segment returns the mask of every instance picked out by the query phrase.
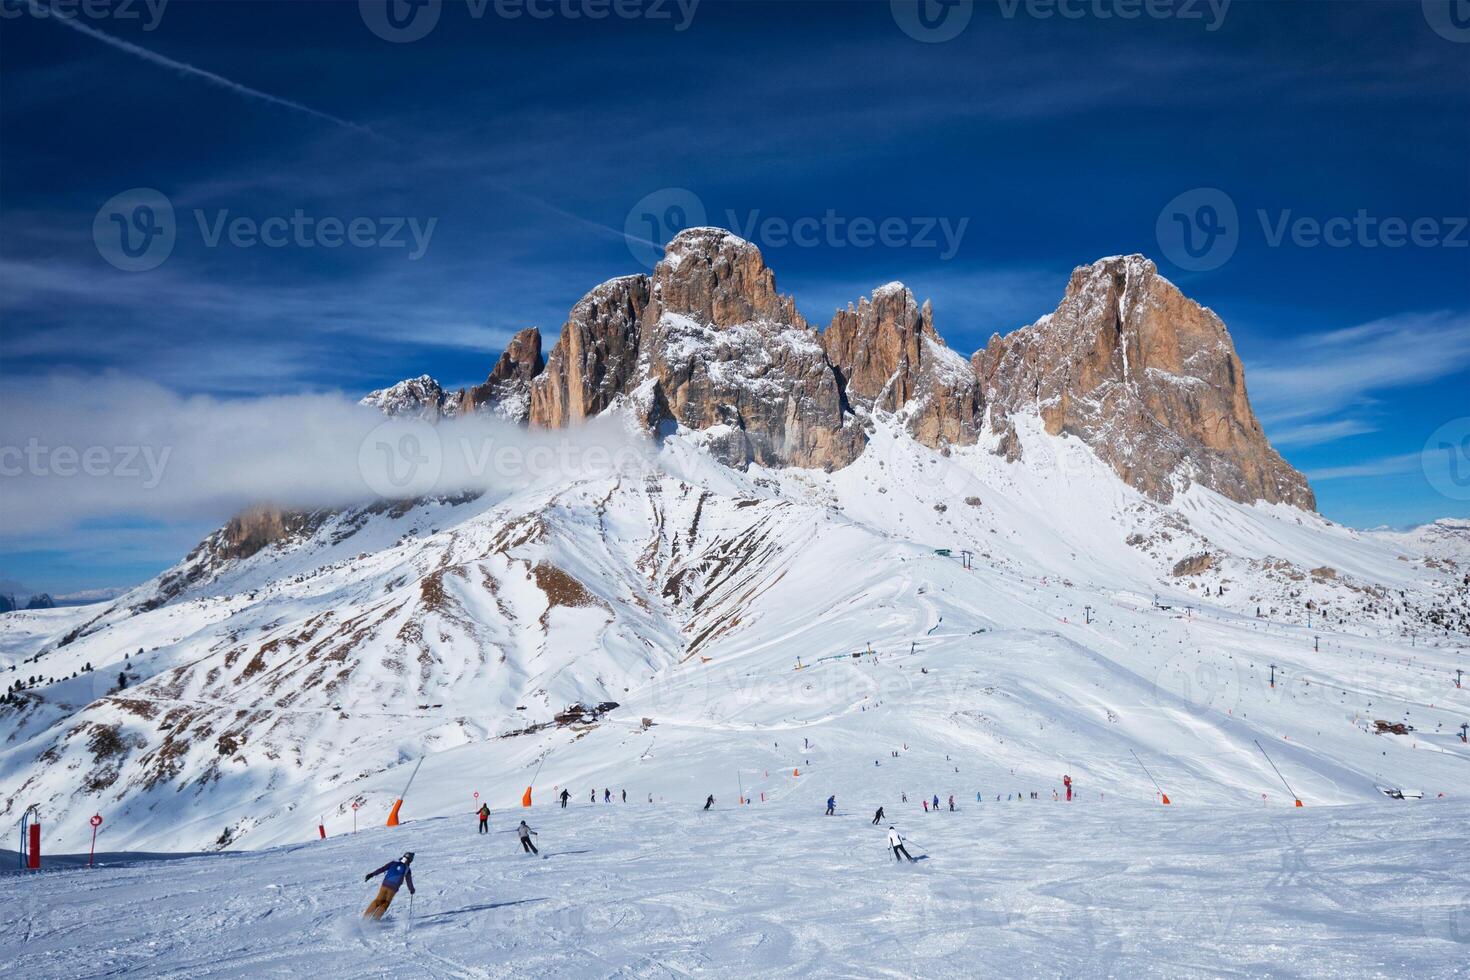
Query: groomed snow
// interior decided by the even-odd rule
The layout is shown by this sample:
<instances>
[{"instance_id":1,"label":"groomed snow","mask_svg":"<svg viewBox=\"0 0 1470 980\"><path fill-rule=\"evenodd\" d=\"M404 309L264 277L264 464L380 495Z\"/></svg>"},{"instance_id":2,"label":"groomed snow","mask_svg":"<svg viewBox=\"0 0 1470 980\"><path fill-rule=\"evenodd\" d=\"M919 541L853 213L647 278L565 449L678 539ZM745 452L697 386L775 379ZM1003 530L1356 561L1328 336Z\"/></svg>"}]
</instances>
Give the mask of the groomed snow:
<instances>
[{"instance_id":1,"label":"groomed snow","mask_svg":"<svg viewBox=\"0 0 1470 980\"><path fill-rule=\"evenodd\" d=\"M455 814L270 850L6 877L9 899L0 912L0 955L15 977L73 977L141 974L160 977L359 976L490 977L899 977L932 976L1084 977L1463 977L1470 940L1470 855L1462 844L1470 807L1463 802L1293 810L1153 806L1097 799L1085 790L1078 802L958 800L956 813L929 814L880 792L839 796L837 817L821 816L831 764L821 750L801 788L781 803L740 807L727 795L708 813L696 798L590 805L583 794L565 811L546 805L493 813L489 836L476 834L469 797ZM414 850L415 897L402 890L382 923L366 924L358 917L375 890L362 876L408 849ZM927 860L897 865L884 844L890 821ZM523 854L511 829L526 815L545 859ZM872 827L872 808L880 801L891 819Z\"/></svg>"}]
</instances>

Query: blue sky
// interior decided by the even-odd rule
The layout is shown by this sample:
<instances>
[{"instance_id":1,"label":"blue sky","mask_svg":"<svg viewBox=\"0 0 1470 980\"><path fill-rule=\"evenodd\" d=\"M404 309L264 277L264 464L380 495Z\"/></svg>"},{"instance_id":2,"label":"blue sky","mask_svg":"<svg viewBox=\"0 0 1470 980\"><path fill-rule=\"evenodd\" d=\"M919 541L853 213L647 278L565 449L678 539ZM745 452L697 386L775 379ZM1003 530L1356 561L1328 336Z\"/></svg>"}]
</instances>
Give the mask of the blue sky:
<instances>
[{"instance_id":1,"label":"blue sky","mask_svg":"<svg viewBox=\"0 0 1470 980\"><path fill-rule=\"evenodd\" d=\"M425 372L452 386L482 379L510 333L533 324L554 337L572 303L600 280L643 269L648 250L625 233L649 237L701 209L707 222L748 230L808 318L825 325L833 309L895 278L933 300L940 332L963 353L1054 308L1072 267L1112 253L1141 252L1231 327L1258 414L1287 458L1311 476L1325 515L1354 525L1409 524L1467 512L1466 500L1438 492L1420 466L1427 439L1470 413L1470 42L1420 3L1158 3L1165 16L1124 17L1130 0L956 4L916 21L888 3L626 2L637 16L588 19L583 4L541 3L443 4L425 37L395 44L369 27L386 23L373 3L138 3L61 23L4 0L0 4L0 399L34 399L39 380L137 382L201 404L332 391L353 394ZM114 512L101 505L46 526L0 520L0 577L55 591L127 584L165 567L229 514L207 506ZM141 187L159 191L174 211L172 248L154 269L127 272L93 233L104 203ZM1170 233L1173 213L1199 224L1222 195L1236 213L1217 248L1193 258ZM916 40L903 26L961 24L950 41ZM356 223L362 245L329 246L332 222ZM290 228L278 248L250 238L249 228ZM1392 245L1392 218L1419 227L1418 240ZM1333 242L1315 240L1310 224L1336 220ZM790 227L819 230L810 240L788 241Z\"/></svg>"}]
</instances>

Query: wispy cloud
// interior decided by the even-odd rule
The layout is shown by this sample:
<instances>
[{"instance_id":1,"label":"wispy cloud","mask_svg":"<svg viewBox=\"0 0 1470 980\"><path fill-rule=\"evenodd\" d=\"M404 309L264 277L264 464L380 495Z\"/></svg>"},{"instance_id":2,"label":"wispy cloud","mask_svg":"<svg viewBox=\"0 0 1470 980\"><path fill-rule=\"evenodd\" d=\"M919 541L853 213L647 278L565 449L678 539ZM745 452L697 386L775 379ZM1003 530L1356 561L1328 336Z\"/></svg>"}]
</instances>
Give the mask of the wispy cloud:
<instances>
[{"instance_id":1,"label":"wispy cloud","mask_svg":"<svg viewBox=\"0 0 1470 980\"><path fill-rule=\"evenodd\" d=\"M1338 420L1285 426L1280 428L1271 427L1269 434L1271 442L1277 446L1309 446L1318 445L1355 435L1377 432L1377 425L1358 419L1340 419Z\"/></svg>"},{"instance_id":2,"label":"wispy cloud","mask_svg":"<svg viewBox=\"0 0 1470 980\"><path fill-rule=\"evenodd\" d=\"M1248 379L1253 403L1279 444L1317 444L1374 430L1376 426L1359 415L1372 407L1380 393L1434 382L1470 369L1470 313L1441 311L1429 313L1405 313L1342 329L1300 336L1251 365Z\"/></svg>"},{"instance_id":3,"label":"wispy cloud","mask_svg":"<svg viewBox=\"0 0 1470 980\"><path fill-rule=\"evenodd\" d=\"M14 381L6 386L0 420L0 471L5 481L2 553L54 530L53 548L88 522L221 520L244 506L264 502L299 508L334 507L389 496L449 494L470 490L507 493L544 480L556 482L606 474L612 467L644 460L648 444L617 421L599 420L571 430L532 430L482 414L438 422L386 421L380 413L339 395L303 395L226 399L184 395L134 377L114 375Z\"/></svg>"},{"instance_id":4,"label":"wispy cloud","mask_svg":"<svg viewBox=\"0 0 1470 980\"><path fill-rule=\"evenodd\" d=\"M1413 472L1421 466L1423 454L1415 452L1388 456L1360 463L1334 467L1326 467L1307 472L1308 479L1314 482L1342 479L1387 476Z\"/></svg>"}]
</instances>

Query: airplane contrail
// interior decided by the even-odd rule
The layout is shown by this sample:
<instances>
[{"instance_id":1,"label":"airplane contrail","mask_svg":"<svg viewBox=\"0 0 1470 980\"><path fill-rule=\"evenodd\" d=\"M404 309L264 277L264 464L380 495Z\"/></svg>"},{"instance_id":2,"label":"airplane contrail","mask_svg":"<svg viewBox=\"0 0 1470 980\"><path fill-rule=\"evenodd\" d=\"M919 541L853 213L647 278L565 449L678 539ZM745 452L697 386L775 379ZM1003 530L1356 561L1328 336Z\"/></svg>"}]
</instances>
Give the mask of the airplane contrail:
<instances>
[{"instance_id":1,"label":"airplane contrail","mask_svg":"<svg viewBox=\"0 0 1470 980\"><path fill-rule=\"evenodd\" d=\"M75 17L47 16L50 8L38 0L30 0L30 7L38 18L44 17L119 50L154 64L203 81L244 96L305 114L385 142L394 142L368 126L354 122L288 99L255 89L217 74L177 60L119 38L85 24Z\"/></svg>"},{"instance_id":2,"label":"airplane contrail","mask_svg":"<svg viewBox=\"0 0 1470 980\"><path fill-rule=\"evenodd\" d=\"M396 146L402 144L368 126L345 119L292 100L261 91L215 73L166 56L114 36L82 23L75 17L50 16L46 18L114 48L156 65L208 83L243 96L302 113ZM535 195L511 187L497 180L490 180L491 184L504 193L544 209L558 216L608 236L658 248L658 244L628 234L624 231L578 215ZM39 0L28 0L32 10L43 12L48 8Z\"/></svg>"}]
</instances>

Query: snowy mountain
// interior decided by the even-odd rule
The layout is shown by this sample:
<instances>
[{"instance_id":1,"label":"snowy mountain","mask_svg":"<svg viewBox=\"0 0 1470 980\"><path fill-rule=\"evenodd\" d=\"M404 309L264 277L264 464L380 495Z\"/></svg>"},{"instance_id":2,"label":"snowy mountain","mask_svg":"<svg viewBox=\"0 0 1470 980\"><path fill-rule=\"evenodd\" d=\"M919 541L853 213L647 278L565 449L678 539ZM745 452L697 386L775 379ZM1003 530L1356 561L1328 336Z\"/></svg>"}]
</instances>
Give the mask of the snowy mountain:
<instances>
[{"instance_id":1,"label":"snowy mountain","mask_svg":"<svg viewBox=\"0 0 1470 980\"><path fill-rule=\"evenodd\" d=\"M426 376L368 395L371 408L424 423L486 411L551 432L603 415L648 439L647 450L594 469L543 474L525 484L304 513L260 507L237 516L166 573L106 604L0 617L0 651L23 686L0 703L0 817L37 803L57 846L75 850L93 810L104 810L112 849L258 848L313 837L320 817L334 833L353 818L378 824L422 759L404 815L458 813L475 793L508 807L534 782L538 802L560 788L626 787L634 798L814 801L838 795L1049 793L1067 772L1092 800L1154 801L1156 778L1179 807L1290 805L1259 741L1309 804L1390 803L1379 787L1457 794L1470 750L1457 735L1470 701L1454 679L1470 624L1465 523L1448 521L1411 533L1352 531L1315 515L1307 483L1267 445L1246 398L1243 372L1220 319L1187 301L1143 258L1107 259L1075 272L1059 312L964 359L939 339L931 307L891 283L813 331L750 244L712 228L681 233L651 275L610 280L578 302L546 360L535 331L520 333L483 386L451 395Z\"/></svg>"}]
</instances>

